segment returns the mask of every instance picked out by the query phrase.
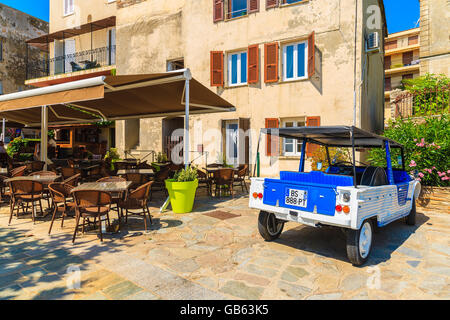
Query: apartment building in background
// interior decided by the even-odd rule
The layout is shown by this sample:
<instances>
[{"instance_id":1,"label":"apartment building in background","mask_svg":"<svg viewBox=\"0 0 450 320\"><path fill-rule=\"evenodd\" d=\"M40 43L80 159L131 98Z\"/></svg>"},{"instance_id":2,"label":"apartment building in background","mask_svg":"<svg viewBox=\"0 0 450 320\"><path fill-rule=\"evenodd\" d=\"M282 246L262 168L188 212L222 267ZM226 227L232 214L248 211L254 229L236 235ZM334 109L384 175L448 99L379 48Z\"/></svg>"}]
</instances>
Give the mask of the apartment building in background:
<instances>
[{"instance_id":1,"label":"apartment building in background","mask_svg":"<svg viewBox=\"0 0 450 320\"><path fill-rule=\"evenodd\" d=\"M24 84L26 76L26 69L27 53L30 57L39 58L41 53L40 50L31 50L27 52L25 41L30 38L39 36L48 33L48 23L44 21L12 8L0 3L0 94L6 94L24 90L26 87Z\"/></svg>"},{"instance_id":2,"label":"apartment building in background","mask_svg":"<svg viewBox=\"0 0 450 320\"><path fill-rule=\"evenodd\" d=\"M27 83L38 87L112 73L119 75L158 73L189 67L194 78L235 106L236 112L207 115L192 115L190 119L192 156L196 163L212 162L225 160L230 164L254 163L258 143L260 145L261 161L264 174L274 174L279 170L297 170L301 143L289 139L274 140L258 134L261 128L328 125L355 125L374 132L382 130L384 121L384 39L387 34L383 3L379 0L342 1L338 0L195 0L122 0L112 1L50 0L50 34L29 41L29 45L40 46L46 49L49 55L49 65L42 71L30 72ZM137 157L161 150L170 156L174 146L173 135L185 126L183 117L174 116L165 118L135 119L116 122L116 145L121 153L128 152ZM180 143L182 133L174 142ZM314 149L308 149L309 157Z\"/></svg>"},{"instance_id":3,"label":"apartment building in background","mask_svg":"<svg viewBox=\"0 0 450 320\"><path fill-rule=\"evenodd\" d=\"M450 69L450 1L446 0L420 0L420 24L421 52L420 56L421 66L421 74L424 75L428 73L437 74L443 74L450 76L449 67Z\"/></svg>"},{"instance_id":4,"label":"apartment building in background","mask_svg":"<svg viewBox=\"0 0 450 320\"><path fill-rule=\"evenodd\" d=\"M408 30L390 34L385 40L385 56L384 60L385 80L385 116L389 119L391 114L390 107L391 91L402 88L403 80L411 79L419 77L421 74L420 69L421 65L420 60L420 27Z\"/></svg>"}]
</instances>

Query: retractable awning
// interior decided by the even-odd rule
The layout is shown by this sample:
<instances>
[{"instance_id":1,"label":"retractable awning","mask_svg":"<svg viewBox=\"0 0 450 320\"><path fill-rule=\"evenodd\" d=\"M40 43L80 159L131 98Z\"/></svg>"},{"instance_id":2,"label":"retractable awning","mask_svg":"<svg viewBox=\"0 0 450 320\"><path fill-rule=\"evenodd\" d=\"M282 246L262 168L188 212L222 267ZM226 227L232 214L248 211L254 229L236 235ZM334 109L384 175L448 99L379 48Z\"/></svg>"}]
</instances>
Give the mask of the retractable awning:
<instances>
[{"instance_id":1,"label":"retractable awning","mask_svg":"<svg viewBox=\"0 0 450 320\"><path fill-rule=\"evenodd\" d=\"M185 119L184 150L189 150L189 114L199 114L235 111L235 107L191 77L190 69L185 69L165 73L141 75L107 76L82 80L0 96L0 117L29 126L41 125L41 131L45 133L50 125L93 122L101 120L119 120L184 115ZM41 160L46 161L47 155L47 139L41 139ZM189 164L189 152L184 152L184 160L187 167Z\"/></svg>"},{"instance_id":2,"label":"retractable awning","mask_svg":"<svg viewBox=\"0 0 450 320\"><path fill-rule=\"evenodd\" d=\"M99 77L77 81L0 96L0 117L30 126L41 125L41 106L48 106L48 124L54 125L59 124L84 123L101 119L110 120L118 120L181 115L185 115L186 85L186 79L190 79L190 114L234 111L235 107L191 77L188 69L174 72L156 74L115 76Z\"/></svg>"}]
</instances>

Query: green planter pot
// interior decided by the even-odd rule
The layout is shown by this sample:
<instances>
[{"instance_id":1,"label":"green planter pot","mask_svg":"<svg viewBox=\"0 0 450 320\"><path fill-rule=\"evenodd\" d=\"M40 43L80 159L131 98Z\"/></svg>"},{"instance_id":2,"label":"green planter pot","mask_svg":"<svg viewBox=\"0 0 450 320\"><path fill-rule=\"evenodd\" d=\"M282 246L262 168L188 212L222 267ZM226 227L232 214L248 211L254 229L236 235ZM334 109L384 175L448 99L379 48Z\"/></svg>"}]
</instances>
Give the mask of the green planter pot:
<instances>
[{"instance_id":1,"label":"green planter pot","mask_svg":"<svg viewBox=\"0 0 450 320\"><path fill-rule=\"evenodd\" d=\"M168 179L164 181L169 194L171 206L174 213L188 213L192 211L194 203L196 191L198 186L198 180L186 182L176 182L175 179Z\"/></svg>"}]
</instances>

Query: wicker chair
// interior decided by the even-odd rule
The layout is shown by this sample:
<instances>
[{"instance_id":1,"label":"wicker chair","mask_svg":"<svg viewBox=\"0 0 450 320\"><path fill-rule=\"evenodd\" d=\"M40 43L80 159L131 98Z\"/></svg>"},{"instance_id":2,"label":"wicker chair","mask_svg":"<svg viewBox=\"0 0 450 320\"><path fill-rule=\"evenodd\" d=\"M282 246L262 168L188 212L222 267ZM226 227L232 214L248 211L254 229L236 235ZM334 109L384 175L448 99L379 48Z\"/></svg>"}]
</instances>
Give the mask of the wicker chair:
<instances>
[{"instance_id":1,"label":"wicker chair","mask_svg":"<svg viewBox=\"0 0 450 320\"><path fill-rule=\"evenodd\" d=\"M128 215L130 210L137 210L141 209L143 211L139 213L131 213L134 214L139 214L144 213L144 223L145 231L147 231L147 213L151 224L152 224L152 218L148 206L148 202L149 194L151 190L151 187L154 182L152 181L146 183L130 193L125 200L120 200L118 205L120 209L121 213L121 217L123 217L123 210L125 210L125 222L127 223L128 219Z\"/></svg>"},{"instance_id":2,"label":"wicker chair","mask_svg":"<svg viewBox=\"0 0 450 320\"><path fill-rule=\"evenodd\" d=\"M109 213L110 211L112 198L110 194L106 192L95 190L84 190L82 191L76 191L72 192L74 198L76 211L76 224L73 236L72 242L74 243L80 223L80 219L83 218L82 227L82 232L84 233L86 222L90 223L90 219L93 218L94 219L93 223L95 224L98 219L99 225L99 233L101 242L103 242L103 237L101 223L103 216L106 216L109 227L110 225Z\"/></svg>"},{"instance_id":3,"label":"wicker chair","mask_svg":"<svg viewBox=\"0 0 450 320\"><path fill-rule=\"evenodd\" d=\"M41 171L43 170L46 163L42 161L35 161L28 163L26 166L26 171L29 173L38 172L36 171Z\"/></svg>"},{"instance_id":4,"label":"wicker chair","mask_svg":"<svg viewBox=\"0 0 450 320\"><path fill-rule=\"evenodd\" d=\"M42 205L43 193L44 189L43 184L35 181L29 180L18 180L16 181L10 181L9 183L11 196L9 224L10 224L14 213L15 208L17 207L17 211L16 216L19 217L19 210L21 205L24 212L23 204L25 203L28 210L29 203L31 204L32 214L32 219L34 224L36 215L35 206L36 202L38 202L40 207L41 212L43 212Z\"/></svg>"},{"instance_id":5,"label":"wicker chair","mask_svg":"<svg viewBox=\"0 0 450 320\"><path fill-rule=\"evenodd\" d=\"M0 175L0 200L3 199L3 195L10 196L10 192L5 192L7 185L5 182L6 179L17 177L24 176L26 171L26 166L22 166L10 170L8 176Z\"/></svg>"},{"instance_id":6,"label":"wicker chair","mask_svg":"<svg viewBox=\"0 0 450 320\"><path fill-rule=\"evenodd\" d=\"M131 190L137 189L137 188L146 183L149 182L148 176L138 173L128 173L122 176L126 181L128 181L132 182L131 186L130 187Z\"/></svg>"},{"instance_id":7,"label":"wicker chair","mask_svg":"<svg viewBox=\"0 0 450 320\"><path fill-rule=\"evenodd\" d=\"M228 190L233 198L234 171L235 172L233 169L229 168L223 168L225 169L220 169L214 172L213 179L213 183L216 187L215 188L215 195L216 197L219 191L219 198L222 194L222 190Z\"/></svg>"},{"instance_id":8,"label":"wicker chair","mask_svg":"<svg viewBox=\"0 0 450 320\"><path fill-rule=\"evenodd\" d=\"M243 192L245 187L245 191L248 192L248 189L245 179L247 175L248 177L249 167L246 163L245 165L240 166L235 178L234 177L234 182L241 186Z\"/></svg>"},{"instance_id":9,"label":"wicker chair","mask_svg":"<svg viewBox=\"0 0 450 320\"><path fill-rule=\"evenodd\" d=\"M167 197L168 193L167 190L165 186L165 180L169 178L169 174L170 172L169 167L166 167L155 173L153 183L151 188L150 199L151 200L153 192L156 191L164 191L164 192Z\"/></svg>"},{"instance_id":10,"label":"wicker chair","mask_svg":"<svg viewBox=\"0 0 450 320\"><path fill-rule=\"evenodd\" d=\"M74 187L70 185L62 183L53 183L49 185L49 189L53 202L54 206L53 211L52 218L48 233L50 236L52 227L57 214L61 212L61 219L62 217L61 226L63 229L64 219L67 215L68 211L75 209L75 204L71 197L71 192Z\"/></svg>"},{"instance_id":11,"label":"wicker chair","mask_svg":"<svg viewBox=\"0 0 450 320\"><path fill-rule=\"evenodd\" d=\"M199 184L199 188L203 187L207 188L208 192L208 195L212 196L212 181L209 177L208 174L201 170L197 170Z\"/></svg>"},{"instance_id":12,"label":"wicker chair","mask_svg":"<svg viewBox=\"0 0 450 320\"><path fill-rule=\"evenodd\" d=\"M81 179L81 175L82 174L78 173L64 180L63 183L66 184L76 187L79 183Z\"/></svg>"},{"instance_id":13,"label":"wicker chair","mask_svg":"<svg viewBox=\"0 0 450 320\"><path fill-rule=\"evenodd\" d=\"M81 176L81 171L79 168L67 167L62 167L61 169L60 167L61 174L63 178L63 179L67 179L74 176L75 175L80 174L80 178Z\"/></svg>"}]
</instances>

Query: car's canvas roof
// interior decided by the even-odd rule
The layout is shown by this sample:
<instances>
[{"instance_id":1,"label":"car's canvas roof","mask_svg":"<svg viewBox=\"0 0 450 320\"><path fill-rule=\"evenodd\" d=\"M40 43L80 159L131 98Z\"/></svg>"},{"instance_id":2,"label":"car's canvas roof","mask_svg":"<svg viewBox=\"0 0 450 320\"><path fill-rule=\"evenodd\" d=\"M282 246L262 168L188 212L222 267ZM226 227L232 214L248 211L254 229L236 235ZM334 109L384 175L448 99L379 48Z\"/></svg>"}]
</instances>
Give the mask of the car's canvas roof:
<instances>
[{"instance_id":1,"label":"car's canvas roof","mask_svg":"<svg viewBox=\"0 0 450 320\"><path fill-rule=\"evenodd\" d=\"M301 139L305 138L311 142L326 146L335 147L352 147L351 134L353 131L355 142L355 147L360 147L375 148L384 147L383 141L389 141L392 148L402 148L403 146L399 143L387 138L369 132L353 126L321 126L319 127L301 127L279 128L268 128L260 130L262 133L277 135L283 138L294 139Z\"/></svg>"}]
</instances>

